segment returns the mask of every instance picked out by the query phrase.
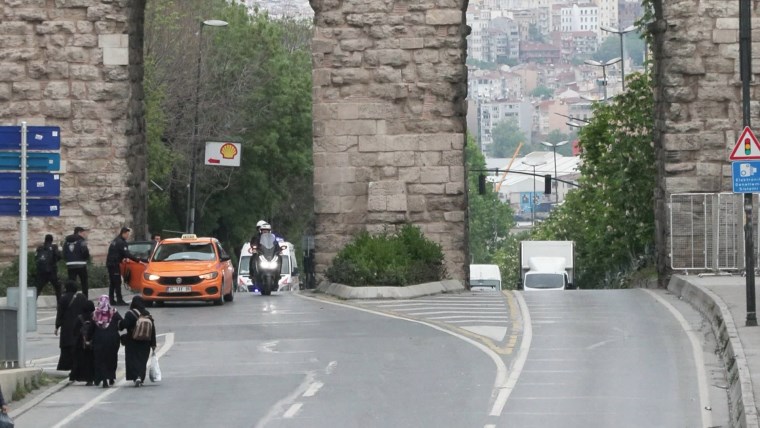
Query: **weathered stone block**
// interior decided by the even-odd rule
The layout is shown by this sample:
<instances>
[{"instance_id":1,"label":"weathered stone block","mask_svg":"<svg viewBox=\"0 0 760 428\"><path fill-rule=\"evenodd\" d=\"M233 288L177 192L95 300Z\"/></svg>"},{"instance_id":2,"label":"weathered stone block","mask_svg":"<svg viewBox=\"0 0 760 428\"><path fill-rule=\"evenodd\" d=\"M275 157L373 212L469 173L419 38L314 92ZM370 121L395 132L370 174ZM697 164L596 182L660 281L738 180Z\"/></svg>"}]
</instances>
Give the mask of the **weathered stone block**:
<instances>
[{"instance_id":1,"label":"weathered stone block","mask_svg":"<svg viewBox=\"0 0 760 428\"><path fill-rule=\"evenodd\" d=\"M453 9L431 9L426 12L426 24L431 25L458 25L464 22L464 14L461 10Z\"/></svg>"},{"instance_id":2,"label":"weathered stone block","mask_svg":"<svg viewBox=\"0 0 760 428\"><path fill-rule=\"evenodd\" d=\"M424 46L424 38L400 38L400 49L422 49Z\"/></svg>"},{"instance_id":3,"label":"weathered stone block","mask_svg":"<svg viewBox=\"0 0 760 428\"><path fill-rule=\"evenodd\" d=\"M364 60L367 65L374 66L386 65L396 67L404 66L410 62L410 53L400 49L379 49L377 50L366 50L364 53Z\"/></svg>"},{"instance_id":4,"label":"weathered stone block","mask_svg":"<svg viewBox=\"0 0 760 428\"><path fill-rule=\"evenodd\" d=\"M449 167L421 167L421 175L420 179L421 183L446 183L450 181L449 171Z\"/></svg>"},{"instance_id":5,"label":"weathered stone block","mask_svg":"<svg viewBox=\"0 0 760 428\"><path fill-rule=\"evenodd\" d=\"M12 82L20 80L25 74L25 68L23 64L12 63L8 62L0 62L0 81Z\"/></svg>"},{"instance_id":6,"label":"weathered stone block","mask_svg":"<svg viewBox=\"0 0 760 428\"><path fill-rule=\"evenodd\" d=\"M42 92L41 87L39 82L33 82L26 81L22 82L16 82L12 84L13 94L15 99L32 100L38 100L42 99Z\"/></svg>"}]
</instances>

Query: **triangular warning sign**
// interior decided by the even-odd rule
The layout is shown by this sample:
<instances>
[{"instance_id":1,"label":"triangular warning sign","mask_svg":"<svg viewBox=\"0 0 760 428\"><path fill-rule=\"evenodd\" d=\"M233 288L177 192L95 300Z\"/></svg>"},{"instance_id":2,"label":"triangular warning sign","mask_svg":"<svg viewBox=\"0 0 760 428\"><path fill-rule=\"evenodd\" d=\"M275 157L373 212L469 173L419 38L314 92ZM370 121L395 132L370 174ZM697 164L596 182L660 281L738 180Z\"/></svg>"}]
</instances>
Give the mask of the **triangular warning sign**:
<instances>
[{"instance_id":1,"label":"triangular warning sign","mask_svg":"<svg viewBox=\"0 0 760 428\"><path fill-rule=\"evenodd\" d=\"M749 126L745 127L728 159L731 160L743 160L760 159L760 143L750 128Z\"/></svg>"}]
</instances>

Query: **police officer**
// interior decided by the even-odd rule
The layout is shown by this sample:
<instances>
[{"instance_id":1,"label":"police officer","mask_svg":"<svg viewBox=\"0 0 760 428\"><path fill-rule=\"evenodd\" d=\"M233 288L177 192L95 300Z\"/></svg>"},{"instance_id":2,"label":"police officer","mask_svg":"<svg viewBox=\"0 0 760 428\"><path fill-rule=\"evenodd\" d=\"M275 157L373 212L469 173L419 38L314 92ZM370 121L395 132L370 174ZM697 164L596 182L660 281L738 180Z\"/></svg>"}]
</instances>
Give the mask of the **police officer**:
<instances>
[{"instance_id":1,"label":"police officer","mask_svg":"<svg viewBox=\"0 0 760 428\"><path fill-rule=\"evenodd\" d=\"M123 299L121 290L122 280L120 270L120 263L125 259L129 259L136 262L143 262L129 252L127 240L131 232L131 228L122 227L120 232L110 244L108 249L106 263L109 279L109 295L110 301L116 305L123 306L128 304ZM114 293L116 296L116 300L114 300Z\"/></svg>"},{"instance_id":2,"label":"police officer","mask_svg":"<svg viewBox=\"0 0 760 428\"><path fill-rule=\"evenodd\" d=\"M57 245L53 243L53 234L45 235L43 244L37 247L35 256L36 262L36 280L37 296L38 298L47 283L51 283L54 289L57 301L61 296L61 285L58 277L57 266L58 262L62 257Z\"/></svg>"},{"instance_id":3,"label":"police officer","mask_svg":"<svg viewBox=\"0 0 760 428\"><path fill-rule=\"evenodd\" d=\"M78 276L80 281L82 294L88 298L88 279L87 264L90 258L90 255L86 240L89 232L88 228L78 226L74 228L74 233L66 237L64 242L63 251L64 258L67 267L69 280L76 280Z\"/></svg>"}]
</instances>

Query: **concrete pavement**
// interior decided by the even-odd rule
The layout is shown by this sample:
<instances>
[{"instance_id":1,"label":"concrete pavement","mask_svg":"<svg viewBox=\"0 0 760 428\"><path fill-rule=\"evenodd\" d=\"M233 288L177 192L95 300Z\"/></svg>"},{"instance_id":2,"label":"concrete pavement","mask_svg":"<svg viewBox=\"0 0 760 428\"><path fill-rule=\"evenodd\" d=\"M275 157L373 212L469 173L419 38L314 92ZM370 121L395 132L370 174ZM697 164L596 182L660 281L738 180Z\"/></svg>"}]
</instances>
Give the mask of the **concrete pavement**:
<instances>
[{"instance_id":1,"label":"concrete pavement","mask_svg":"<svg viewBox=\"0 0 760 428\"><path fill-rule=\"evenodd\" d=\"M718 341L718 352L726 365L729 383L728 390L729 404L731 411L731 427L760 428L758 413L760 405L760 326L749 327L745 326L747 313L746 278L741 276L721 276L673 275L667 289L691 304L707 318Z\"/></svg>"}]
</instances>

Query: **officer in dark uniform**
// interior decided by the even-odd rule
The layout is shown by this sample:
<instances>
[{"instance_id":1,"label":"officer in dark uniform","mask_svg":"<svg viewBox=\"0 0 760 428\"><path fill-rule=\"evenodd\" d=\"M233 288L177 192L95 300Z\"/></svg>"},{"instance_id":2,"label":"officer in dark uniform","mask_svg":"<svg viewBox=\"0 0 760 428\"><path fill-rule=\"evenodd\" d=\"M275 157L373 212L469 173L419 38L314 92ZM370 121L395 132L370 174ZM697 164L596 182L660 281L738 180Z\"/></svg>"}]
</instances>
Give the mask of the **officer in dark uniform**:
<instances>
[{"instance_id":1,"label":"officer in dark uniform","mask_svg":"<svg viewBox=\"0 0 760 428\"><path fill-rule=\"evenodd\" d=\"M61 296L61 285L58 277L57 264L63 258L59 250L57 245L53 243L54 236L46 233L43 244L37 247L35 256L36 260L36 280L37 296L38 298L47 283L51 283L55 292L56 299L59 300Z\"/></svg>"},{"instance_id":2,"label":"officer in dark uniform","mask_svg":"<svg viewBox=\"0 0 760 428\"><path fill-rule=\"evenodd\" d=\"M125 259L129 259L136 262L143 262L129 252L127 240L131 232L131 228L122 227L118 236L111 242L107 253L106 266L108 271L109 281L109 299L116 305L123 306L128 304L123 299L121 290L122 280L120 270L120 263ZM114 293L116 297L114 301Z\"/></svg>"},{"instance_id":3,"label":"officer in dark uniform","mask_svg":"<svg viewBox=\"0 0 760 428\"><path fill-rule=\"evenodd\" d=\"M66 237L63 246L63 253L67 268L69 280L76 280L78 276L80 281L82 294L88 298L88 279L87 264L90 258L90 254L87 244L87 236L90 229L83 227L75 227L73 234Z\"/></svg>"}]
</instances>

